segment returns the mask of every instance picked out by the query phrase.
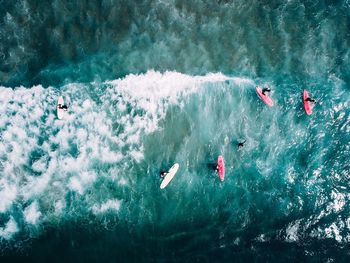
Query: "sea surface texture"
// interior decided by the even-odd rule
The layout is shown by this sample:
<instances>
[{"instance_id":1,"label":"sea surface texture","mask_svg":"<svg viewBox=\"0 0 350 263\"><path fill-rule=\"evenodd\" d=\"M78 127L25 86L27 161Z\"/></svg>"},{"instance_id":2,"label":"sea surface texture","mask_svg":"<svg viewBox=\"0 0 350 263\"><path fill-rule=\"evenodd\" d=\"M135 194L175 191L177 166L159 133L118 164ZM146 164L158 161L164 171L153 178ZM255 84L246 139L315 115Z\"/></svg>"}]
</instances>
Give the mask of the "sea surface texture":
<instances>
[{"instance_id":1,"label":"sea surface texture","mask_svg":"<svg viewBox=\"0 0 350 263\"><path fill-rule=\"evenodd\" d=\"M0 262L349 262L350 256L350 5L350 0L260 0L104 0L96 1L74 0L0 0ZM180 169L166 189L161 190L159 172L168 170L175 163L179 163ZM268 107L258 96L255 90L256 85L270 88L274 107ZM304 88L316 101L312 115L306 115L302 98ZM59 96L63 96L69 108L62 120L57 119L56 105ZM224 156L226 168L225 180L221 182L215 170L218 155ZM247 141L241 149L236 146L241 141Z\"/></svg>"}]
</instances>

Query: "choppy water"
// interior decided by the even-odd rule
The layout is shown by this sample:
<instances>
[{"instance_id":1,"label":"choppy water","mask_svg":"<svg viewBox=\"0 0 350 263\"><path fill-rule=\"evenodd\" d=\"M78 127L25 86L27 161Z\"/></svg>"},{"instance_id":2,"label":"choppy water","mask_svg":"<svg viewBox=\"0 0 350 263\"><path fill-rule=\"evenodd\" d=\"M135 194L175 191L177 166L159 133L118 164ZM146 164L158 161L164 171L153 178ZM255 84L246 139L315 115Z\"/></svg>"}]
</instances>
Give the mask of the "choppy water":
<instances>
[{"instance_id":1,"label":"choppy water","mask_svg":"<svg viewBox=\"0 0 350 263\"><path fill-rule=\"evenodd\" d=\"M99 1L93 2L56 0L47 3L28 1L0 1L0 257L5 262L17 260L29 262L129 262L144 261L169 262L298 261L347 262L349 258L350 227L349 200L350 167L348 163L350 155L350 98L348 94L350 77L350 1ZM167 169L176 161L180 164L179 172L167 188L160 191L159 171ZM256 95L255 85L270 85L275 106L269 109ZM301 95L305 87L318 102L311 117L304 113ZM219 153L224 156L226 163L226 179L221 183L212 168ZM70 106L64 121L56 118L56 102L59 95L63 95ZM237 150L237 142L246 139L243 149Z\"/></svg>"}]
</instances>

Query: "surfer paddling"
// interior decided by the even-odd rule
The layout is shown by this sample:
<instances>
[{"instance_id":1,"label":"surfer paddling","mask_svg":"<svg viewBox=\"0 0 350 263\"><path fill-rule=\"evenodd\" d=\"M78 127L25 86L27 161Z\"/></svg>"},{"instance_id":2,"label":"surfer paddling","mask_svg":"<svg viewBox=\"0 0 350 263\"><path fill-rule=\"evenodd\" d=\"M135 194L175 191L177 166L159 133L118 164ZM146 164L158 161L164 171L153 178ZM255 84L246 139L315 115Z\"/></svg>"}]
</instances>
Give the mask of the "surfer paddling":
<instances>
[{"instance_id":1,"label":"surfer paddling","mask_svg":"<svg viewBox=\"0 0 350 263\"><path fill-rule=\"evenodd\" d=\"M305 101L310 102L315 104L316 102L316 100L312 98L309 97L305 99Z\"/></svg>"},{"instance_id":2,"label":"surfer paddling","mask_svg":"<svg viewBox=\"0 0 350 263\"><path fill-rule=\"evenodd\" d=\"M271 92L271 89L268 87L260 88L262 87L256 86L256 90L260 98L270 107L272 107L274 103L273 102L266 92L267 93Z\"/></svg>"},{"instance_id":3,"label":"surfer paddling","mask_svg":"<svg viewBox=\"0 0 350 263\"><path fill-rule=\"evenodd\" d=\"M161 178L163 179L161 185L160 184L160 189L162 189L166 187L168 185L175 175L179 168L179 164L177 163L175 163L169 170L168 172L162 171L160 173Z\"/></svg>"},{"instance_id":4,"label":"surfer paddling","mask_svg":"<svg viewBox=\"0 0 350 263\"><path fill-rule=\"evenodd\" d=\"M58 99L57 104L57 115L58 119L63 119L66 111L67 111L68 107L65 103L63 98L61 95Z\"/></svg>"},{"instance_id":5,"label":"surfer paddling","mask_svg":"<svg viewBox=\"0 0 350 263\"><path fill-rule=\"evenodd\" d=\"M312 110L315 104L316 104L316 100L310 97L308 91L306 90L304 90L303 95L304 108L307 114L307 115L311 115L312 114Z\"/></svg>"},{"instance_id":6,"label":"surfer paddling","mask_svg":"<svg viewBox=\"0 0 350 263\"><path fill-rule=\"evenodd\" d=\"M68 107L69 106L65 105L58 104L57 108L58 106L58 109L62 109L66 111L67 111Z\"/></svg>"}]
</instances>

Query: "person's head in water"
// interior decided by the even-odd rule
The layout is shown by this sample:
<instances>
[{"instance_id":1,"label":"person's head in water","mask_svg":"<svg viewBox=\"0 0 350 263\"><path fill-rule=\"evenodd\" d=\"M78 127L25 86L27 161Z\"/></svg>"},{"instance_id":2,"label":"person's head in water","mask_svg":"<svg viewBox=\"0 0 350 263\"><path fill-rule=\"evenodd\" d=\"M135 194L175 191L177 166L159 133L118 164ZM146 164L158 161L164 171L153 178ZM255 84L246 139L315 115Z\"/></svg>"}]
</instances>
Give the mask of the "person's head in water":
<instances>
[{"instance_id":1,"label":"person's head in water","mask_svg":"<svg viewBox=\"0 0 350 263\"><path fill-rule=\"evenodd\" d=\"M163 171L160 172L160 177L162 178L166 176L167 172Z\"/></svg>"}]
</instances>

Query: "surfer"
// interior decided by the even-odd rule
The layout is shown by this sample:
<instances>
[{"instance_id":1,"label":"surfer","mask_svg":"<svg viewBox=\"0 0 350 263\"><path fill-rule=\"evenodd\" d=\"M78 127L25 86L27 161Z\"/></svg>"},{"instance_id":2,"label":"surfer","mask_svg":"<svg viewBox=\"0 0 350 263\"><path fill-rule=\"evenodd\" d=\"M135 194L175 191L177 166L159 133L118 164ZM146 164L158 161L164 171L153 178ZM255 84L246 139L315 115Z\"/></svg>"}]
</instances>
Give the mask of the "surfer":
<instances>
[{"instance_id":1,"label":"surfer","mask_svg":"<svg viewBox=\"0 0 350 263\"><path fill-rule=\"evenodd\" d=\"M66 111L67 111L68 107L69 106L65 105L58 104L58 109L62 109Z\"/></svg>"},{"instance_id":2,"label":"surfer","mask_svg":"<svg viewBox=\"0 0 350 263\"><path fill-rule=\"evenodd\" d=\"M180 164L176 163L167 171L161 170L160 173L160 177L163 179L160 186L160 189L162 189L164 188L170 183L177 172L179 168L179 165Z\"/></svg>"},{"instance_id":3,"label":"surfer","mask_svg":"<svg viewBox=\"0 0 350 263\"><path fill-rule=\"evenodd\" d=\"M316 100L309 97L305 99L305 101L310 102L315 104L316 102Z\"/></svg>"},{"instance_id":4,"label":"surfer","mask_svg":"<svg viewBox=\"0 0 350 263\"><path fill-rule=\"evenodd\" d=\"M64 105L58 104L58 108L60 109L67 110L68 109L67 105Z\"/></svg>"},{"instance_id":5,"label":"surfer","mask_svg":"<svg viewBox=\"0 0 350 263\"><path fill-rule=\"evenodd\" d=\"M262 89L261 87L257 86L256 89L256 91L260 98L270 107L272 107L274 103L273 103L272 99L268 96L269 95L265 93L268 92L272 91L271 90L268 86Z\"/></svg>"},{"instance_id":6,"label":"surfer","mask_svg":"<svg viewBox=\"0 0 350 263\"><path fill-rule=\"evenodd\" d=\"M246 140L243 141L238 143L238 149L242 148L244 145L246 141Z\"/></svg>"},{"instance_id":7,"label":"surfer","mask_svg":"<svg viewBox=\"0 0 350 263\"><path fill-rule=\"evenodd\" d=\"M219 172L219 167L220 166L216 165L215 170L217 172Z\"/></svg>"},{"instance_id":8,"label":"surfer","mask_svg":"<svg viewBox=\"0 0 350 263\"><path fill-rule=\"evenodd\" d=\"M265 92L271 92L271 89L268 87L262 89L262 94L265 95L266 95Z\"/></svg>"}]
</instances>

